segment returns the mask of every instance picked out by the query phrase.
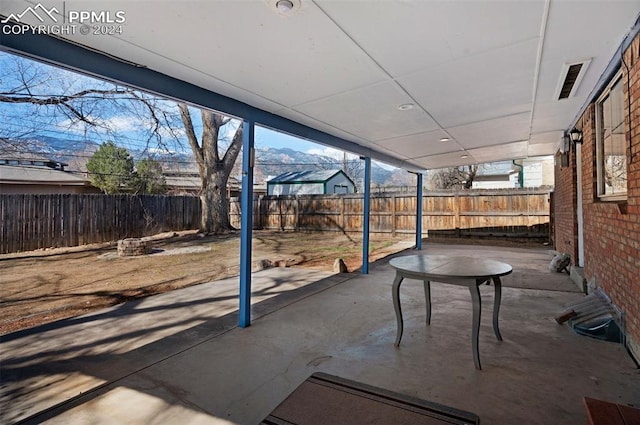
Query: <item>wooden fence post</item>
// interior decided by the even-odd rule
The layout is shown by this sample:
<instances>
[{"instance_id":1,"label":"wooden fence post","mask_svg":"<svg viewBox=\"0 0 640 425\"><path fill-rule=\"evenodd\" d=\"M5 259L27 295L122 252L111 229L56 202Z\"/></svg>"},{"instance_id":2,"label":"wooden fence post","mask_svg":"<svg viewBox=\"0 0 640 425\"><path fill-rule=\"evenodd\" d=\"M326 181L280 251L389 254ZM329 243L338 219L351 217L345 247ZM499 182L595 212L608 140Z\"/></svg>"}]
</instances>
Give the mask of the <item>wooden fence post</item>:
<instances>
[{"instance_id":1,"label":"wooden fence post","mask_svg":"<svg viewBox=\"0 0 640 425\"><path fill-rule=\"evenodd\" d=\"M396 219L396 197L395 193L393 193L391 198L392 208L392 221L391 225L392 229L392 237L396 237L396 226L397 228Z\"/></svg>"},{"instance_id":2,"label":"wooden fence post","mask_svg":"<svg viewBox=\"0 0 640 425\"><path fill-rule=\"evenodd\" d=\"M340 205L340 223L341 229L342 231L346 231L345 214L345 197L341 195L340 200L341 200Z\"/></svg>"},{"instance_id":3,"label":"wooden fence post","mask_svg":"<svg viewBox=\"0 0 640 425\"><path fill-rule=\"evenodd\" d=\"M455 233L456 237L460 237L460 198L457 192L454 196L454 223Z\"/></svg>"}]
</instances>

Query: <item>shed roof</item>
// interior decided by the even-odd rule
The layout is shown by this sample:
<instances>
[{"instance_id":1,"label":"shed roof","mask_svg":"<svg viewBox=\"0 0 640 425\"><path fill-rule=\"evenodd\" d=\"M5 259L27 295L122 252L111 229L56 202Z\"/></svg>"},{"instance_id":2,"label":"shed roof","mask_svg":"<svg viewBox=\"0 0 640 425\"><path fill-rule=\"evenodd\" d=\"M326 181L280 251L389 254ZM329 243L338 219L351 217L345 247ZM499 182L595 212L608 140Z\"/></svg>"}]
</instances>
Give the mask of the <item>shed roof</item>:
<instances>
[{"instance_id":1,"label":"shed roof","mask_svg":"<svg viewBox=\"0 0 640 425\"><path fill-rule=\"evenodd\" d=\"M341 170L337 170L311 170L291 172L286 172L268 180L267 184L282 183L288 184L293 183L321 183L327 181L338 174L342 174L353 183L349 177Z\"/></svg>"}]
</instances>

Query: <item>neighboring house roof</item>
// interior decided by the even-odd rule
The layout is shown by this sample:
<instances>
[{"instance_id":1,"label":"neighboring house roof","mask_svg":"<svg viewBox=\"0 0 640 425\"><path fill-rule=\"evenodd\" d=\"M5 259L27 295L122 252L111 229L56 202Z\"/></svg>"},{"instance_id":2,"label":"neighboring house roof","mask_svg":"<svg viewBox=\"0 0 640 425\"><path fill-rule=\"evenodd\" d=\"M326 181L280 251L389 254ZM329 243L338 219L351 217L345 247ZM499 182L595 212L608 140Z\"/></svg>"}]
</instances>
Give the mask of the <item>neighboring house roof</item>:
<instances>
[{"instance_id":1,"label":"neighboring house roof","mask_svg":"<svg viewBox=\"0 0 640 425\"><path fill-rule=\"evenodd\" d=\"M481 177L506 176L518 173L511 162L497 162L493 163L482 164L479 168L476 177Z\"/></svg>"},{"instance_id":2,"label":"neighboring house roof","mask_svg":"<svg viewBox=\"0 0 640 425\"><path fill-rule=\"evenodd\" d=\"M186 190L199 191L201 187L201 180L198 173L193 174L189 173L164 173L165 181L166 185L169 190Z\"/></svg>"},{"instance_id":3,"label":"neighboring house roof","mask_svg":"<svg viewBox=\"0 0 640 425\"><path fill-rule=\"evenodd\" d=\"M26 166L6 165L2 164L0 167L0 184L27 184L52 185L89 186L90 184L86 179L80 176L64 171L47 167L39 166Z\"/></svg>"},{"instance_id":4,"label":"neighboring house roof","mask_svg":"<svg viewBox=\"0 0 640 425\"><path fill-rule=\"evenodd\" d=\"M181 190L195 192L199 192L201 188L201 179L198 173L192 173L168 172L162 174L164 175L167 188L174 191ZM227 189L233 192L239 192L242 190L241 181L236 177L230 175L227 185ZM254 184L253 191L256 193L266 192L266 185Z\"/></svg>"},{"instance_id":5,"label":"neighboring house roof","mask_svg":"<svg viewBox=\"0 0 640 425\"><path fill-rule=\"evenodd\" d=\"M286 184L309 183L324 183L333 177L338 174L343 174L355 187L355 183L341 170L325 170L311 171L288 172L284 173L272 178L267 181L268 184Z\"/></svg>"},{"instance_id":6,"label":"neighboring house roof","mask_svg":"<svg viewBox=\"0 0 640 425\"><path fill-rule=\"evenodd\" d=\"M0 165L24 166L43 167L47 167L52 169L64 171L64 167L69 164L52 160L46 158L34 157L30 157L26 158L15 155L11 157L6 157L0 158Z\"/></svg>"}]
</instances>

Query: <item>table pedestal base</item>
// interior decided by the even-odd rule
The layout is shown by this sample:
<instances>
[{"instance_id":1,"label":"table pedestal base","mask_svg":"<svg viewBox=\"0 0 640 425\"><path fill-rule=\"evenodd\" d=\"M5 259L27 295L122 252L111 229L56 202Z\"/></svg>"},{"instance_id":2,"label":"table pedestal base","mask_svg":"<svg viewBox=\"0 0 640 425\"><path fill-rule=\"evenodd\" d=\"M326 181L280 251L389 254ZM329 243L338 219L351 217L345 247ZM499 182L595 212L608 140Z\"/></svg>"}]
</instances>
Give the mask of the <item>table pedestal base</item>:
<instances>
[{"instance_id":1,"label":"table pedestal base","mask_svg":"<svg viewBox=\"0 0 640 425\"><path fill-rule=\"evenodd\" d=\"M461 279L455 279L455 281L448 282L443 279L443 283L448 283L468 286L471 296L473 308L472 325L472 349L475 368L481 370L478 342L481 316L481 300L479 288L483 283L489 284L490 280L484 279L478 279L462 281ZM403 322L399 291L401 283L404 279L402 272L397 271L392 287L392 293L393 301L397 322L397 334L394 346L398 347L402 338L403 332ZM503 340L499 330L498 318L501 300L501 280L497 275L491 278L494 284L493 330L498 342ZM426 324L430 326L431 316L430 280L423 280L424 286L426 309Z\"/></svg>"}]
</instances>

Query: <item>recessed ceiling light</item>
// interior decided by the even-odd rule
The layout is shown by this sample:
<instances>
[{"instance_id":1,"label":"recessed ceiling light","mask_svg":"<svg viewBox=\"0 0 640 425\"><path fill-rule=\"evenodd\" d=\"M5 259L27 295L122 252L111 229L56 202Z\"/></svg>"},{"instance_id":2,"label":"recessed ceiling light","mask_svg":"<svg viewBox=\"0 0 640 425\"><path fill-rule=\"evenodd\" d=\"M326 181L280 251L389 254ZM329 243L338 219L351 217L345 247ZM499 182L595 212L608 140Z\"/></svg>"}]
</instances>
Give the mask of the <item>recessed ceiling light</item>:
<instances>
[{"instance_id":1,"label":"recessed ceiling light","mask_svg":"<svg viewBox=\"0 0 640 425\"><path fill-rule=\"evenodd\" d=\"M450 141L450 138L448 137L442 137L440 140L440 142L443 142Z\"/></svg>"},{"instance_id":2,"label":"recessed ceiling light","mask_svg":"<svg viewBox=\"0 0 640 425\"><path fill-rule=\"evenodd\" d=\"M289 16L295 14L295 12L299 10L301 6L301 0L267 0L267 3L273 11L274 10L277 14L284 16Z\"/></svg>"},{"instance_id":3,"label":"recessed ceiling light","mask_svg":"<svg viewBox=\"0 0 640 425\"><path fill-rule=\"evenodd\" d=\"M469 157L468 155L464 154L460 156L461 158L465 159Z\"/></svg>"},{"instance_id":4,"label":"recessed ceiling light","mask_svg":"<svg viewBox=\"0 0 640 425\"><path fill-rule=\"evenodd\" d=\"M406 111L411 109L414 108L415 105L411 103L406 103L408 104L403 104L397 107L401 111Z\"/></svg>"},{"instance_id":5,"label":"recessed ceiling light","mask_svg":"<svg viewBox=\"0 0 640 425\"><path fill-rule=\"evenodd\" d=\"M292 1L290 0L278 0L276 3L276 7L280 13L287 13L291 11L293 9L294 5Z\"/></svg>"}]
</instances>

